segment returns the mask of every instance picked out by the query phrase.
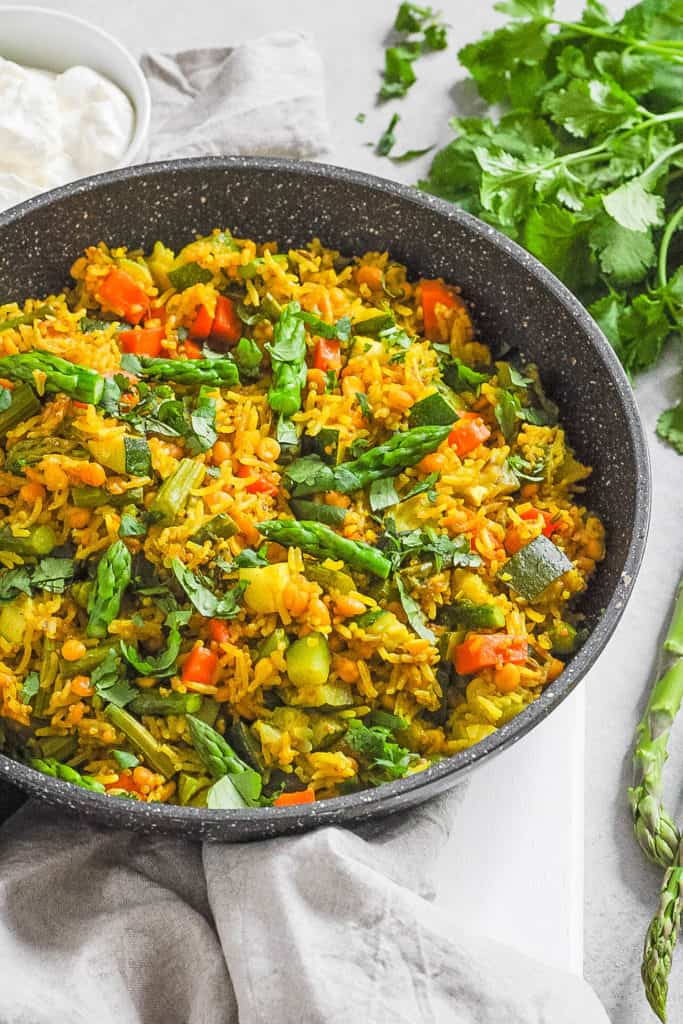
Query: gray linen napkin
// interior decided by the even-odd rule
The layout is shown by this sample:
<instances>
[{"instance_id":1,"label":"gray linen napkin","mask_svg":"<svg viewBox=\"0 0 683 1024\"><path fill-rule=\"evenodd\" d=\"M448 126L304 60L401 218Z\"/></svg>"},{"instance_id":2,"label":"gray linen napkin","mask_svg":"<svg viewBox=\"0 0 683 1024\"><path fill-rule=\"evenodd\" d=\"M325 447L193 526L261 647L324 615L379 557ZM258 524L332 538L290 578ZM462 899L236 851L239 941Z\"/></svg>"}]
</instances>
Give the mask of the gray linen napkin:
<instances>
[{"instance_id":1,"label":"gray linen napkin","mask_svg":"<svg viewBox=\"0 0 683 1024\"><path fill-rule=\"evenodd\" d=\"M595 995L581 979L543 966L503 945L468 933L466 921L447 920L433 901L432 871L457 817L462 788L419 809L349 831L333 828L259 843L202 847L173 838L102 829L30 801L0 829L0 1024L238 1024L490 1024L610 1024ZM306 156L319 155L327 139L320 60L306 38L292 33L279 33L235 49L143 57L156 108L151 156L247 152Z\"/></svg>"},{"instance_id":2,"label":"gray linen napkin","mask_svg":"<svg viewBox=\"0 0 683 1024\"><path fill-rule=\"evenodd\" d=\"M152 118L149 160L207 155L243 154L309 158L323 155L329 147L329 129L325 109L323 68L321 59L309 36L292 32L275 32L233 48L197 49L174 54L152 52L144 55L141 64L149 83L152 97Z\"/></svg>"}]
</instances>

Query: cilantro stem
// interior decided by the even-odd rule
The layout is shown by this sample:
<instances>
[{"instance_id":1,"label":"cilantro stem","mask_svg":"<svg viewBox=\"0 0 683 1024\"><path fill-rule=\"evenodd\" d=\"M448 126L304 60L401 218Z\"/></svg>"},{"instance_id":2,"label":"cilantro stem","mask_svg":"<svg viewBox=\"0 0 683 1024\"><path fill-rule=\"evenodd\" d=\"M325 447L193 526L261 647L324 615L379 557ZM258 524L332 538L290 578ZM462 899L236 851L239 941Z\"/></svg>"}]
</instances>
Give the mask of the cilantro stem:
<instances>
[{"instance_id":1,"label":"cilantro stem","mask_svg":"<svg viewBox=\"0 0 683 1024\"><path fill-rule=\"evenodd\" d=\"M672 156L679 152L683 151L683 143L680 143L664 151L656 160L643 170L639 176L641 180L650 175L659 168L662 164L667 162L670 158Z\"/></svg>"},{"instance_id":2,"label":"cilantro stem","mask_svg":"<svg viewBox=\"0 0 683 1024\"><path fill-rule=\"evenodd\" d=\"M675 41L667 41L647 42L634 39L628 36L618 35L594 29L580 23L570 23L550 18L540 18L539 21L547 25L556 25L562 29L567 29L574 34L581 34L605 40L612 43L619 43L625 46L640 50L659 54L673 60L674 63L683 63L683 48Z\"/></svg>"},{"instance_id":3,"label":"cilantro stem","mask_svg":"<svg viewBox=\"0 0 683 1024\"><path fill-rule=\"evenodd\" d=\"M660 244L658 260L658 274L659 284L665 295L668 279L667 266L669 246L674 235L683 222L683 203L676 211L669 220L663 233ZM666 302L676 322L680 319L679 313L669 297L667 295Z\"/></svg>"}]
</instances>

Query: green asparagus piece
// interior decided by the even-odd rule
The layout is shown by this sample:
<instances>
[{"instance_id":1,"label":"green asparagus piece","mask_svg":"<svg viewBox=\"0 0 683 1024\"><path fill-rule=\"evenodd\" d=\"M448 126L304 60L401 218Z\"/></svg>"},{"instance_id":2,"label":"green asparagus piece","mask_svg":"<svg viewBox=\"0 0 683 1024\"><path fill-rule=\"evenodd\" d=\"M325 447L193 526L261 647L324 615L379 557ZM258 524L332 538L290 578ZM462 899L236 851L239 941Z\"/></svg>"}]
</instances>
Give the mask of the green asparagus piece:
<instances>
[{"instance_id":1,"label":"green asparagus piece","mask_svg":"<svg viewBox=\"0 0 683 1024\"><path fill-rule=\"evenodd\" d=\"M75 400L91 404L97 404L102 396L104 388L104 378L94 370L68 361L44 351L35 349L28 352L0 357L0 376L12 380L18 380L36 387L39 392L63 393Z\"/></svg>"},{"instance_id":2,"label":"green asparagus piece","mask_svg":"<svg viewBox=\"0 0 683 1024\"><path fill-rule=\"evenodd\" d=\"M162 483L151 505L150 510L162 523L167 524L173 522L184 508L190 496L192 490L199 485L203 478L206 467L201 463L189 458L181 460L173 474Z\"/></svg>"},{"instance_id":3,"label":"green asparagus piece","mask_svg":"<svg viewBox=\"0 0 683 1024\"><path fill-rule=\"evenodd\" d=\"M298 460L287 468L287 477L291 484L294 498L321 492L336 491L347 493L358 490L378 479L396 475L405 469L417 464L423 457L432 452L448 437L451 429L450 425L430 426L412 428L396 434L386 442L369 449L355 460L332 467L313 457Z\"/></svg>"},{"instance_id":4,"label":"green asparagus piece","mask_svg":"<svg viewBox=\"0 0 683 1024\"><path fill-rule=\"evenodd\" d=\"M220 709L220 703L210 697L204 697L200 709L196 712L195 716L205 723L211 726L215 725Z\"/></svg>"},{"instance_id":5,"label":"green asparagus piece","mask_svg":"<svg viewBox=\"0 0 683 1024\"><path fill-rule=\"evenodd\" d=\"M184 772L180 772L178 778L178 797L181 806L186 806L190 804L193 799L201 790L206 789L211 785L211 780L205 776L194 776Z\"/></svg>"},{"instance_id":6,"label":"green asparagus piece","mask_svg":"<svg viewBox=\"0 0 683 1024\"><path fill-rule=\"evenodd\" d=\"M107 635L109 625L119 612L123 595L131 579L132 567L131 556L123 541L118 540L108 548L104 556L99 563L94 587L90 593L87 608L89 620L85 631L88 636L101 638Z\"/></svg>"},{"instance_id":7,"label":"green asparagus piece","mask_svg":"<svg viewBox=\"0 0 683 1024\"><path fill-rule=\"evenodd\" d=\"M105 505L117 508L132 505L143 505L144 493L142 488L132 488L120 494L114 494L102 487L74 486L71 489L71 496L74 506L81 508L99 508Z\"/></svg>"},{"instance_id":8,"label":"green asparagus piece","mask_svg":"<svg viewBox=\"0 0 683 1024\"><path fill-rule=\"evenodd\" d=\"M38 718L46 717L46 713L59 668L59 659L57 653L57 642L52 638L44 637L39 674L39 688L33 703L33 715Z\"/></svg>"},{"instance_id":9,"label":"green asparagus piece","mask_svg":"<svg viewBox=\"0 0 683 1024\"><path fill-rule=\"evenodd\" d=\"M41 411L41 405L32 387L27 384L21 384L12 394L10 406L0 414L0 437L4 438L8 432L16 426L34 416Z\"/></svg>"},{"instance_id":10,"label":"green asparagus piece","mask_svg":"<svg viewBox=\"0 0 683 1024\"><path fill-rule=\"evenodd\" d=\"M12 474L21 474L27 466L37 465L47 455L66 455L76 458L87 458L89 453L77 441L60 437L49 438L28 439L17 442L7 453L5 468Z\"/></svg>"},{"instance_id":11,"label":"green asparagus piece","mask_svg":"<svg viewBox=\"0 0 683 1024\"><path fill-rule=\"evenodd\" d=\"M187 715L187 720L193 745L203 764L216 781L226 775L230 775L238 792L248 804L257 804L261 793L261 776L240 758L219 732L195 716Z\"/></svg>"},{"instance_id":12,"label":"green asparagus piece","mask_svg":"<svg viewBox=\"0 0 683 1024\"><path fill-rule=\"evenodd\" d=\"M88 649L82 657L74 661L60 660L59 666L60 674L65 678L70 678L77 675L90 675L93 670L104 661L112 648L117 651L121 648L118 640L105 641L101 645Z\"/></svg>"},{"instance_id":13,"label":"green asparagus piece","mask_svg":"<svg viewBox=\"0 0 683 1024\"><path fill-rule=\"evenodd\" d=\"M72 783L86 789L100 793L106 793L104 785L87 775L82 774L75 769L54 759L30 758L28 764L44 774Z\"/></svg>"},{"instance_id":14,"label":"green asparagus piece","mask_svg":"<svg viewBox=\"0 0 683 1024\"><path fill-rule=\"evenodd\" d=\"M666 1005L668 990L668 980L671 968L672 958L679 930L683 897L682 893L683 881L683 846L679 845L675 864L665 872L660 894L659 906L646 934L641 970L646 996L651 1007L662 1022L666 1022Z\"/></svg>"},{"instance_id":15,"label":"green asparagus piece","mask_svg":"<svg viewBox=\"0 0 683 1024\"><path fill-rule=\"evenodd\" d=\"M165 697L153 692L145 692L136 697L129 706L129 710L138 716L159 716L180 715L190 713L195 713L200 710L202 703L202 697L196 694L171 693Z\"/></svg>"},{"instance_id":16,"label":"green asparagus piece","mask_svg":"<svg viewBox=\"0 0 683 1024\"><path fill-rule=\"evenodd\" d=\"M49 736L41 738L39 742L40 753L42 758L47 760L52 759L63 762L72 757L76 752L78 745L78 741L76 737L72 735L65 736Z\"/></svg>"},{"instance_id":17,"label":"green asparagus piece","mask_svg":"<svg viewBox=\"0 0 683 1024\"><path fill-rule=\"evenodd\" d=\"M29 528L28 536L23 537L14 536L9 528L0 529L0 551L12 552L25 557L38 557L48 555L53 550L57 543L56 535L50 526L44 525L38 525Z\"/></svg>"},{"instance_id":18,"label":"green asparagus piece","mask_svg":"<svg viewBox=\"0 0 683 1024\"><path fill-rule=\"evenodd\" d=\"M673 863L680 839L678 828L662 805L663 769L668 756L667 749L671 728L683 700L683 659L677 656L683 648L683 586L679 585L673 614L660 657L653 688L644 714L636 730L636 742L633 755L634 777L628 796L637 840L648 858L663 867L668 867Z\"/></svg>"},{"instance_id":19,"label":"green asparagus piece","mask_svg":"<svg viewBox=\"0 0 683 1024\"><path fill-rule=\"evenodd\" d=\"M149 357L123 356L121 362L122 367L140 378L161 381L168 381L180 385L190 387L205 385L217 387L223 387L239 384L239 374L237 366L231 358L184 360Z\"/></svg>"},{"instance_id":20,"label":"green asparagus piece","mask_svg":"<svg viewBox=\"0 0 683 1024\"><path fill-rule=\"evenodd\" d=\"M272 383L268 393L268 400L272 409L286 417L290 417L300 409L301 405L302 388L305 383L307 371L305 359L306 355L305 330L304 325L298 314L301 308L298 302L290 302L284 308L273 330L273 343L265 346L271 357L272 369Z\"/></svg>"},{"instance_id":21,"label":"green asparagus piece","mask_svg":"<svg viewBox=\"0 0 683 1024\"><path fill-rule=\"evenodd\" d=\"M105 709L105 715L115 727L126 736L130 743L145 759L148 764L156 771L168 779L174 775L177 769L175 758L173 752L168 746L157 741L152 734L125 709L109 704Z\"/></svg>"},{"instance_id":22,"label":"green asparagus piece","mask_svg":"<svg viewBox=\"0 0 683 1024\"><path fill-rule=\"evenodd\" d=\"M279 520L271 520L259 523L259 530L269 540L274 541L286 547L298 547L306 553L321 559L328 558L342 560L352 569L370 573L384 579L388 577L391 570L391 563L377 549L366 543L347 539L341 536L323 524L311 521Z\"/></svg>"},{"instance_id":23,"label":"green asparagus piece","mask_svg":"<svg viewBox=\"0 0 683 1024\"><path fill-rule=\"evenodd\" d=\"M209 520L194 534L189 539L193 542L199 544L205 543L207 540L226 539L231 537L236 534L239 530L238 526L230 516L226 513L220 513Z\"/></svg>"}]
</instances>

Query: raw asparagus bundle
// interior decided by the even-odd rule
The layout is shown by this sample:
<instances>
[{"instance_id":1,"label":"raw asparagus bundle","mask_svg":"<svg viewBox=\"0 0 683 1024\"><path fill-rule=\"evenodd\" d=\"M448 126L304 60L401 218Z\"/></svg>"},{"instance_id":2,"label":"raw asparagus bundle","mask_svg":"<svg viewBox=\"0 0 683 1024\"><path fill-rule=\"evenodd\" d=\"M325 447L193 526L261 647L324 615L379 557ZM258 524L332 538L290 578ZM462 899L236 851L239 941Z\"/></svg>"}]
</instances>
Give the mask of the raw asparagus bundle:
<instances>
[{"instance_id":1,"label":"raw asparagus bundle","mask_svg":"<svg viewBox=\"0 0 683 1024\"><path fill-rule=\"evenodd\" d=\"M659 906L646 935L641 973L649 1003L662 1021L666 1020L666 1004L669 974L680 922L683 878L683 848L678 828L662 804L663 771L668 755L667 749L671 728L683 700L683 579L678 588L673 612L657 668L656 677L645 712L637 728L634 755L634 782L628 793L636 838L644 853L651 861L667 868L662 885Z\"/></svg>"}]
</instances>

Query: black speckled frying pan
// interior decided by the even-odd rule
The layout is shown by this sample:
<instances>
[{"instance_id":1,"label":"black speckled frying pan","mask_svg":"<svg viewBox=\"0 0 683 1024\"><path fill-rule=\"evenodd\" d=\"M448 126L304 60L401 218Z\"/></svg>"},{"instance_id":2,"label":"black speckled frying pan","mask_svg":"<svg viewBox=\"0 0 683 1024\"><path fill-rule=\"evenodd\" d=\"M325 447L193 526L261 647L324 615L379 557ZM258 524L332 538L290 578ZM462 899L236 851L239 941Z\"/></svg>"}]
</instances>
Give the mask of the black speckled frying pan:
<instances>
[{"instance_id":1,"label":"black speckled frying pan","mask_svg":"<svg viewBox=\"0 0 683 1024\"><path fill-rule=\"evenodd\" d=\"M349 255L387 248L394 258L407 264L412 275L440 276L459 284L472 309L483 340L493 345L515 346L539 365L548 393L560 404L562 420L581 459L594 467L586 500L606 523L608 552L583 603L592 634L563 672L529 708L476 746L411 777L368 791L300 807L222 811L149 804L111 798L80 789L0 756L0 778L64 808L115 826L182 834L189 838L233 841L265 837L321 825L357 822L413 806L453 785L480 762L522 738L566 697L596 660L614 630L630 594L644 551L649 518L650 485L647 449L631 390L611 348L578 301L536 260L488 226L448 204L414 190L370 176L318 164L247 158L214 158L168 162L122 170L84 180L31 200L0 215L0 303L60 290L67 281L69 267L85 246L104 239L108 244L150 248L159 237L175 248L217 226L230 228L237 235L298 246L315 237Z\"/></svg>"}]
</instances>

